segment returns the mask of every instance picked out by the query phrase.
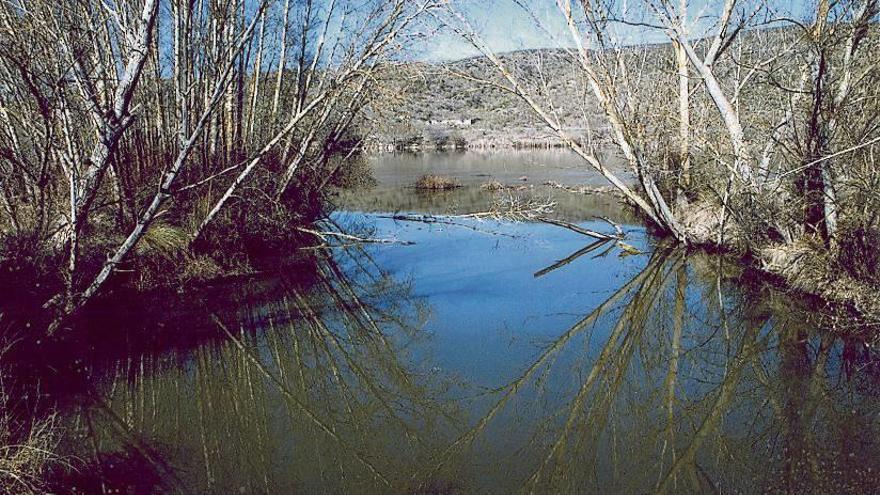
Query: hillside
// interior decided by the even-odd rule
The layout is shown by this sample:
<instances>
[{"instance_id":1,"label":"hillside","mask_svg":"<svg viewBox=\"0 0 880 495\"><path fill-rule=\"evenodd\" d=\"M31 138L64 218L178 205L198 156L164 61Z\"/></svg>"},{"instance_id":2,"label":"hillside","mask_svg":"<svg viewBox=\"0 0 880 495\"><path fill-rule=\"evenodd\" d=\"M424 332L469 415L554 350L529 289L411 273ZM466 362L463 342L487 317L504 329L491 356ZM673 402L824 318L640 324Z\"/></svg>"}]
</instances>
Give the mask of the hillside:
<instances>
[{"instance_id":1,"label":"hillside","mask_svg":"<svg viewBox=\"0 0 880 495\"><path fill-rule=\"evenodd\" d=\"M394 101L389 115L384 115L382 128L373 131L377 143L387 146L394 145L493 147L537 147L559 145L560 141L519 97L497 86L508 85L493 64L483 55L445 63L415 63L396 66L392 91ZM559 48L526 50L498 54L500 58L543 108L550 109L572 136L597 143L609 143L609 128L574 54ZM626 101L628 105L638 107L644 115L658 114L676 103L660 91L661 83L675 77L676 68L670 43L624 47L623 55L631 86L630 93L640 95L638 101ZM741 33L735 42L736 50L756 56L772 52L773 45L794 43L802 34L794 27L770 27ZM758 105L765 96L764 91L776 88L753 84L756 90L739 96ZM729 76L735 80L736 64L726 64L719 75L722 80ZM709 40L700 40L694 43L698 52L706 50ZM650 126L658 124L655 118L633 124ZM773 63L777 70L789 63L782 59ZM706 96L697 94L694 101ZM616 66L609 73L618 73Z\"/></svg>"},{"instance_id":2,"label":"hillside","mask_svg":"<svg viewBox=\"0 0 880 495\"><path fill-rule=\"evenodd\" d=\"M385 144L435 146L466 146L475 147L544 146L558 144L558 138L552 135L520 98L505 90L477 81L479 79L499 83L496 69L485 57L476 57L442 64L412 64L404 67L398 78L400 100L394 111L393 124L384 126L377 134L378 140ZM575 136L586 137L590 128L596 137L603 135L604 124L593 99L587 96L578 70L564 52L556 50L531 50L504 54L501 58L512 67L529 67L536 71L531 78L542 78L535 68L540 67L547 89L536 93L552 94L559 119Z\"/></svg>"},{"instance_id":3,"label":"hillside","mask_svg":"<svg viewBox=\"0 0 880 495\"><path fill-rule=\"evenodd\" d=\"M519 97L496 86L503 83L496 69L486 57L473 57L457 61L437 64L410 64L398 68L395 93L399 96L387 125L375 133L376 141L386 146L506 147L538 147L559 145L560 141ZM582 71L567 53L559 49L513 51L499 56L514 71L522 71L519 79L529 82L532 94L549 108L553 108L560 122L575 137L600 142L608 140L608 127L584 78ZM650 70L671 70L671 63L660 45L646 50L659 55L646 58Z\"/></svg>"}]
</instances>

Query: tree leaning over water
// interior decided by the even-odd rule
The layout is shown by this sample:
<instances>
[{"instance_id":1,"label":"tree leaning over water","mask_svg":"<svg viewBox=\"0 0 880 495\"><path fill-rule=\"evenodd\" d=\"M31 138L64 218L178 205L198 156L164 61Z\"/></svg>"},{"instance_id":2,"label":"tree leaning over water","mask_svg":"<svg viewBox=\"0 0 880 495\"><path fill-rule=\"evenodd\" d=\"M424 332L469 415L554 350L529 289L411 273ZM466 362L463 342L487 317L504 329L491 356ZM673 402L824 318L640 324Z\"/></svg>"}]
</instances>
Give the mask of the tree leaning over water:
<instances>
[{"instance_id":1,"label":"tree leaning over water","mask_svg":"<svg viewBox=\"0 0 880 495\"><path fill-rule=\"evenodd\" d=\"M537 119L618 189L651 223L683 243L716 247L752 253L771 271L781 272L796 264L798 284L811 291L841 270L856 284L877 284L880 267L876 254L880 230L876 152L880 143L878 91L878 4L877 0L820 1L800 19L790 15L787 2L724 0L699 5L688 1L650 0L635 2L553 0L546 2L509 2L553 48L528 56L497 54L475 21L470 1L458 0L435 12L435 18L486 57L496 73L462 70L459 76L518 96ZM584 107L582 127L590 131L590 107L598 103L608 135L639 181L633 188L605 166L593 139L580 139L560 114L576 114L570 107ZM546 69L545 57L576 72L577 97ZM652 45L637 41L660 36L668 43ZM804 265L805 258L823 269Z\"/></svg>"},{"instance_id":2,"label":"tree leaning over water","mask_svg":"<svg viewBox=\"0 0 880 495\"><path fill-rule=\"evenodd\" d=\"M4 242L36 251L59 288L46 304L62 317L87 303L137 253L173 248L191 251L215 231L244 230L260 215L280 220L306 214L300 203L312 201L343 167L338 157L357 153L365 110L378 111L384 100L383 78L395 65L395 55L405 43L409 24L433 5L431 1L381 0L188 0L98 1L85 0L74 2L13 1L0 4L0 221Z\"/></svg>"}]
</instances>

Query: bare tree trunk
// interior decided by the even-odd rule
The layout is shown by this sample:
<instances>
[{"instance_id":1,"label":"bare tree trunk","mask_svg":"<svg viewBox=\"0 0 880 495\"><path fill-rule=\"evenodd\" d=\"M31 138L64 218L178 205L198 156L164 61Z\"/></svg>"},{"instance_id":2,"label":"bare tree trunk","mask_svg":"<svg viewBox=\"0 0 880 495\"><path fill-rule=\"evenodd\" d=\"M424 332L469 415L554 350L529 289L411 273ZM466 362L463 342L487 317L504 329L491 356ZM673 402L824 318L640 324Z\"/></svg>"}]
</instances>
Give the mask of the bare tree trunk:
<instances>
[{"instance_id":1,"label":"bare tree trunk","mask_svg":"<svg viewBox=\"0 0 880 495\"><path fill-rule=\"evenodd\" d=\"M200 238L205 229L214 219L241 185L250 175L258 164L259 165L265 155L270 151L295 128L298 123L319 104L328 96L325 94L311 101L309 105L292 118L284 128L278 133L254 156L249 161L242 171L215 204L205 217L197 229L193 236L193 242Z\"/></svg>"},{"instance_id":2,"label":"bare tree trunk","mask_svg":"<svg viewBox=\"0 0 880 495\"><path fill-rule=\"evenodd\" d=\"M739 117L730 101L725 94L713 72L711 66L698 56L692 46L683 33L676 31L676 40L682 47L691 63L695 68L700 76L726 127L733 149L735 163L734 167L742 181L750 187L753 183L753 175L750 163L751 159L751 154L747 146L742 126Z\"/></svg>"},{"instance_id":3,"label":"bare tree trunk","mask_svg":"<svg viewBox=\"0 0 880 495\"><path fill-rule=\"evenodd\" d=\"M576 140L571 138L562 128L561 124L547 112L531 95L515 76L460 14L448 6L446 10L451 18L444 23L470 43L489 59L510 86L502 86L486 81L482 82L510 92L522 99L543 122L568 146L606 179L654 223L662 228L666 228L678 239L684 240L684 236L667 207L663 209L655 208L657 202L665 207L665 202L648 174L641 174L641 162L631 145L621 120L614 105L610 102L589 62L589 55L584 46L572 13L570 0L561 0L557 3L564 16L578 51L578 61L586 75L591 88L603 109L615 134L616 142L635 169L640 172L640 177L651 202L646 201L599 161L594 154L588 151Z\"/></svg>"},{"instance_id":4,"label":"bare tree trunk","mask_svg":"<svg viewBox=\"0 0 880 495\"><path fill-rule=\"evenodd\" d=\"M274 93L272 105L272 110L271 114L273 119L277 116L282 86L283 75L286 65L286 55L288 31L288 18L290 6L290 0L285 0L282 16L282 31L280 52L276 77Z\"/></svg>"},{"instance_id":5,"label":"bare tree trunk","mask_svg":"<svg viewBox=\"0 0 880 495\"><path fill-rule=\"evenodd\" d=\"M158 12L158 0L146 0L140 19L135 44L132 48L112 101L108 102L110 107L105 115L98 100L92 99L94 106L93 111L101 126L99 139L94 148L88 161L88 166L77 188L77 214L74 220L77 230L94 198L101 179L106 171L113 152L126 129L131 123L132 117L129 113L129 107L149 53L153 28ZM89 85L80 79L79 84L85 88ZM83 73L78 77L86 77ZM87 88L85 92L92 93Z\"/></svg>"},{"instance_id":6,"label":"bare tree trunk","mask_svg":"<svg viewBox=\"0 0 880 495\"><path fill-rule=\"evenodd\" d=\"M160 216L168 227L187 233L197 221L197 236L230 205L269 154L280 150L291 136L297 152L293 164L255 185L268 199L313 156L317 160L311 170L322 175L326 157L337 152L328 145L380 96L362 88L381 88L389 53L403 47L394 38L435 0L402 0L302 2L283 0L164 0L168 11L160 12L162 0L101 1L86 0L60 5L49 0L0 3L0 29L4 33L0 55L0 221L4 236L14 230L34 231L45 250L59 255L52 278L61 282L43 308L54 312L53 329L90 301L129 259ZM285 76L286 60L280 61L275 80L265 66L269 48L281 36L293 51L299 39L297 94ZM338 27L329 57L322 54L328 26ZM81 260L105 258L93 274ZM291 18L290 10L309 13L309 24ZM273 23L281 4L285 6L283 25ZM109 239L119 239L107 254L103 252ZM344 3L341 16L334 14L334 3ZM131 262L135 270L147 256ZM293 113L283 106L288 96ZM322 183L319 175L309 185Z\"/></svg>"},{"instance_id":7,"label":"bare tree trunk","mask_svg":"<svg viewBox=\"0 0 880 495\"><path fill-rule=\"evenodd\" d=\"M260 87L262 72L262 65L265 34L266 13L264 11L260 21L259 36L257 52L253 70L253 80L252 95L248 120L246 142L252 139L255 131L255 126L257 111L257 104L260 92Z\"/></svg>"},{"instance_id":8,"label":"bare tree trunk","mask_svg":"<svg viewBox=\"0 0 880 495\"><path fill-rule=\"evenodd\" d=\"M152 110L155 114L156 144L160 150L165 148L164 135L167 120L162 87L162 76L159 56L158 26L155 26L156 32L152 37L153 46L151 48L151 55L150 60L153 66L153 88L155 96L155 106Z\"/></svg>"},{"instance_id":9,"label":"bare tree trunk","mask_svg":"<svg viewBox=\"0 0 880 495\"><path fill-rule=\"evenodd\" d=\"M129 109L133 96L149 54L154 25L158 15L158 0L146 0L136 28L136 33L132 33L132 41L134 45L130 49L125 65L112 99L106 103L108 108L103 108L91 83L86 80L87 76L80 66L77 56L71 48L67 47L68 52L74 57L75 77L82 92L92 106L92 113L98 126L98 139L92 151L85 171L81 174L74 169L70 186L70 203L72 207L70 222L68 268L70 272L69 279L72 285L78 258L79 237L88 221L89 211L119 143L132 120ZM71 285L69 293L75 289Z\"/></svg>"},{"instance_id":10,"label":"bare tree trunk","mask_svg":"<svg viewBox=\"0 0 880 495\"><path fill-rule=\"evenodd\" d=\"M686 237L668 204L660 192L648 166L645 162L632 137L622 115L611 97L614 93L612 86L603 83L591 64L591 57L583 42L584 38L581 34L572 11L571 0L559 0L558 5L564 16L572 39L576 44L579 56L578 60L587 77L593 92L603 110L614 133L616 143L633 168L637 173L650 202L651 218L658 226L667 230L678 240L686 243ZM585 15L592 16L591 8L584 2Z\"/></svg>"},{"instance_id":11,"label":"bare tree trunk","mask_svg":"<svg viewBox=\"0 0 880 495\"><path fill-rule=\"evenodd\" d=\"M845 46L840 78L836 89L831 88L828 80L830 75L829 45L828 20L831 10L828 0L820 0L812 33L815 54L811 59L810 64L813 100L807 130L803 171L799 186L804 197L804 224L808 231L821 236L829 248L836 249L838 215L837 180L833 161L826 158L831 155L830 142L835 133L839 114L848 97L852 80L852 59L866 35L870 20L877 12L877 0L864 0L854 11L849 34Z\"/></svg>"},{"instance_id":12,"label":"bare tree trunk","mask_svg":"<svg viewBox=\"0 0 880 495\"><path fill-rule=\"evenodd\" d=\"M805 146L806 152L803 158L804 170L799 185L804 201L803 221L807 231L818 235L826 241L830 240L827 227L825 209L826 201L825 197L827 186L826 182L825 163L821 161L817 161L827 153L827 130L822 114L825 103L825 82L827 67L826 54L822 48L812 68L812 90L813 96Z\"/></svg>"},{"instance_id":13,"label":"bare tree trunk","mask_svg":"<svg viewBox=\"0 0 880 495\"><path fill-rule=\"evenodd\" d=\"M299 52L297 56L297 63L296 86L295 96L296 100L295 107L297 113L301 110L305 102L308 90L305 83L308 73L308 69L306 65L306 58L309 34L311 30L313 0L305 0L305 11L302 17L303 21L303 27L300 34L300 41Z\"/></svg>"},{"instance_id":14,"label":"bare tree trunk","mask_svg":"<svg viewBox=\"0 0 880 495\"><path fill-rule=\"evenodd\" d=\"M171 166L163 174L159 187L152 200L124 241L114 250L93 280L70 307L53 322L49 331L53 331L61 322L64 316L71 313L88 302L99 290L118 266L138 243L154 220L160 209L173 194L172 189L176 180L200 136L221 102L231 80L231 75L234 69L234 60L241 52L250 38L257 23L257 16L229 51L234 55L221 71L210 99L192 132ZM266 0L262 0L258 10L259 15L266 6Z\"/></svg>"},{"instance_id":15,"label":"bare tree trunk","mask_svg":"<svg viewBox=\"0 0 880 495\"><path fill-rule=\"evenodd\" d=\"M679 196L682 190L687 190L690 185L690 108L689 65L687 55L684 49L679 43L674 43L678 73L679 87L679 137L680 141L679 160L680 171L679 188ZM679 23L684 31L687 26L687 0L680 0Z\"/></svg>"},{"instance_id":16,"label":"bare tree trunk","mask_svg":"<svg viewBox=\"0 0 880 495\"><path fill-rule=\"evenodd\" d=\"M372 58L386 48L413 19L424 11L430 3L426 3L412 15L401 17L403 9L403 0L396 0L394 8L377 30L374 36L363 49L359 57L347 64L342 72L336 75L332 84L327 87L319 86L323 89L292 117L285 126L255 155L250 159L244 168L206 216L194 235L193 241L199 238L206 228L213 220L265 156L283 139L289 135L305 117L322 104L332 107L340 96L338 88L344 85L355 75L365 78L370 77L375 66L362 69ZM298 161L291 164L286 171L282 182L286 188L298 165ZM318 119L318 123L314 124L310 131L314 131L316 127L322 125L322 119ZM311 138L307 138L302 145L307 148Z\"/></svg>"},{"instance_id":17,"label":"bare tree trunk","mask_svg":"<svg viewBox=\"0 0 880 495\"><path fill-rule=\"evenodd\" d=\"M725 125L734 152L734 168L742 181L750 188L754 185L750 154L738 114L722 88L712 69L713 65L723 50L733 40L727 33L731 19L737 0L725 0L718 27L718 31L704 57L700 58L687 36L684 25L679 21L671 19L669 15L652 4L651 6L665 25L670 40L682 51L700 76ZM686 10L686 0L681 0L681 7Z\"/></svg>"}]
</instances>

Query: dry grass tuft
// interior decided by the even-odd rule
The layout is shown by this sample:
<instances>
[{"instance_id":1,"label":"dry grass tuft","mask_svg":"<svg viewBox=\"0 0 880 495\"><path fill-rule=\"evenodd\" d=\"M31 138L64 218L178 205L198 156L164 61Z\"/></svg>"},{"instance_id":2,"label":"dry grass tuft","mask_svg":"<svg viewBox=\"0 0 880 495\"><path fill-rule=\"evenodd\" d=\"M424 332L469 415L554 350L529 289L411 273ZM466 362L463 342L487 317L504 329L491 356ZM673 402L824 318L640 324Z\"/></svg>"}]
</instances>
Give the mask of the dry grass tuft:
<instances>
[{"instance_id":1,"label":"dry grass tuft","mask_svg":"<svg viewBox=\"0 0 880 495\"><path fill-rule=\"evenodd\" d=\"M482 184L481 189L489 191L496 191L505 190L506 186L499 182L493 180Z\"/></svg>"},{"instance_id":2,"label":"dry grass tuft","mask_svg":"<svg viewBox=\"0 0 880 495\"><path fill-rule=\"evenodd\" d=\"M821 252L813 243L804 240L800 240L787 244L777 244L765 247L759 252L759 259L763 270L782 277L794 288L805 292L816 293L818 287L824 286L827 282L827 271L824 264L826 260L817 254Z\"/></svg>"},{"instance_id":3,"label":"dry grass tuft","mask_svg":"<svg viewBox=\"0 0 880 495\"><path fill-rule=\"evenodd\" d=\"M193 256L184 263L179 278L182 283L190 283L210 281L222 275L224 271L214 260L207 256Z\"/></svg>"},{"instance_id":4,"label":"dry grass tuft","mask_svg":"<svg viewBox=\"0 0 880 495\"><path fill-rule=\"evenodd\" d=\"M0 493L12 493L26 495L45 493L45 475L51 464L58 463L60 459L55 453L58 441L58 430L54 415L23 427L10 416L8 407L9 399L0 388Z\"/></svg>"},{"instance_id":5,"label":"dry grass tuft","mask_svg":"<svg viewBox=\"0 0 880 495\"><path fill-rule=\"evenodd\" d=\"M177 258L186 251L191 237L182 229L165 223L157 222L150 226L144 235L137 247L137 253L142 256L156 257L169 260Z\"/></svg>"},{"instance_id":6,"label":"dry grass tuft","mask_svg":"<svg viewBox=\"0 0 880 495\"><path fill-rule=\"evenodd\" d=\"M444 190L449 190L461 187L460 183L452 177L427 174L416 181L414 185L415 188L421 190L429 190L433 191Z\"/></svg>"}]
</instances>

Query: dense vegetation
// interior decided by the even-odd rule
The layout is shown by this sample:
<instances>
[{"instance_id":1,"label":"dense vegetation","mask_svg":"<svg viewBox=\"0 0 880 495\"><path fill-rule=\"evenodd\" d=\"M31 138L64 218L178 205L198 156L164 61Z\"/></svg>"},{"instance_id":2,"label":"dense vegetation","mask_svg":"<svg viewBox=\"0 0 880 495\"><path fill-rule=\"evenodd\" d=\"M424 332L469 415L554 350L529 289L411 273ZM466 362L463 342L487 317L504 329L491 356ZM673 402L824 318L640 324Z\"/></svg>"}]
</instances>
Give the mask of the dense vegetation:
<instances>
[{"instance_id":1,"label":"dense vegetation","mask_svg":"<svg viewBox=\"0 0 880 495\"><path fill-rule=\"evenodd\" d=\"M364 108L375 114L382 99L384 72L400 45L405 28L427 6L405 1L334 2L326 4L309 0L213 1L146 0L110 2L7 2L0 6L0 171L0 274L34 288L33 302L48 309L48 325L54 330L122 272L142 277L194 278L247 267L254 253L271 253L300 232L291 227L320 217L321 194L351 172L357 161ZM14 312L23 310L22 297L12 297ZM173 262L186 269L166 269Z\"/></svg>"}]
</instances>

